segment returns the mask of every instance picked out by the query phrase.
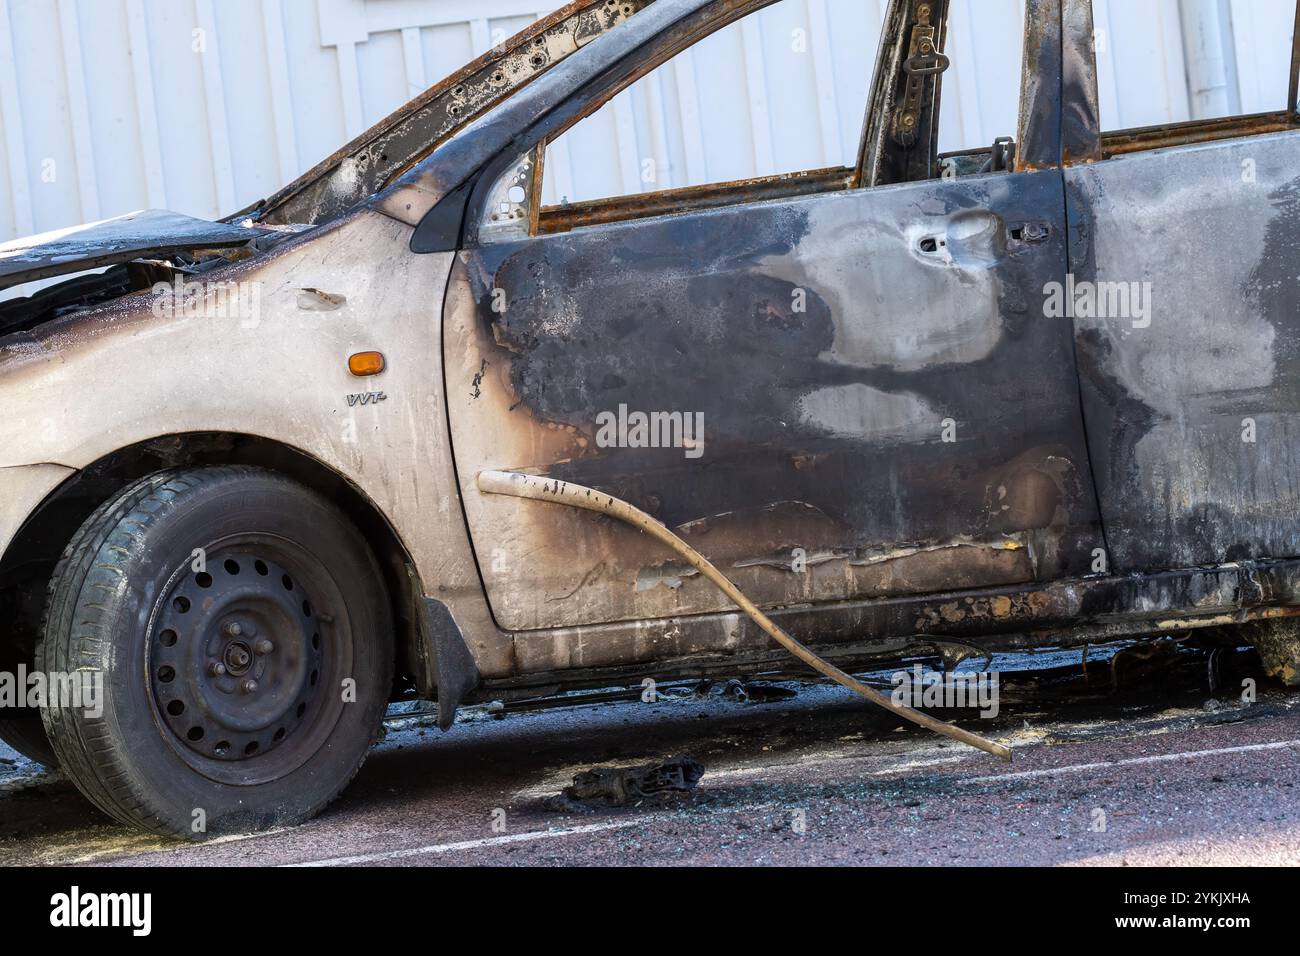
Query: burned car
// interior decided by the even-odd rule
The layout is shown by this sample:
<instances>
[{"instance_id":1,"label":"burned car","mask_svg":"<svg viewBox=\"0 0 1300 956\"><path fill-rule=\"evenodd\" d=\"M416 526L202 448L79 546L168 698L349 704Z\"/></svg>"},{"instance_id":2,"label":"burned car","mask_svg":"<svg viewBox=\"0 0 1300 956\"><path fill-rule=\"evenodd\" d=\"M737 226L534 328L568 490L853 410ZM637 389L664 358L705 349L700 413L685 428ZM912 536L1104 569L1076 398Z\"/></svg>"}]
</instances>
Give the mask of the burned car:
<instances>
[{"instance_id":1,"label":"burned car","mask_svg":"<svg viewBox=\"0 0 1300 956\"><path fill-rule=\"evenodd\" d=\"M946 0L894 0L888 5L855 165L597 200L543 204L547 145L651 71L772 0L577 0L431 89L277 194L219 223L154 211L0 246L0 283L62 279L0 306L0 671L43 675L52 690L37 708L9 702L0 737L33 758L61 766L92 802L124 824L186 837L303 821L340 793L359 768L393 700L433 699L444 730L464 703L679 678L803 672L728 595L646 533L605 515L483 491L478 476L502 471L588 489L635 506L711 561L781 628L845 670L962 648L1076 647L1150 633L1255 642L1269 671L1291 684L1300 678L1300 417L1300 280L1293 261L1300 211L1296 58L1283 111L1102 133L1090 0L1027 0L1018 127L985 148L940 155L937 138L945 72L955 59ZM96 680L92 702L60 692Z\"/></svg>"}]
</instances>

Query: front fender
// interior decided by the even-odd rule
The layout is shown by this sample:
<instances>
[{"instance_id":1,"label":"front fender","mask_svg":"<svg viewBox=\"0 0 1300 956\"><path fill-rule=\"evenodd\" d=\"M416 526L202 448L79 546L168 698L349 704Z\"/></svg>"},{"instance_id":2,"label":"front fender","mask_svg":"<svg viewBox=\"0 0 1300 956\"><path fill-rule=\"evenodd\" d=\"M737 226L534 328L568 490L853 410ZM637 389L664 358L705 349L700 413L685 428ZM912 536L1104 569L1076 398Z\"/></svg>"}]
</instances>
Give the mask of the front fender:
<instances>
[{"instance_id":1,"label":"front fender","mask_svg":"<svg viewBox=\"0 0 1300 956\"><path fill-rule=\"evenodd\" d=\"M430 461L439 451L436 379L441 302L450 256L414 256L405 249L411 229L376 214L364 212L249 261L209 273L197 281L208 297L197 308L175 307L148 290L0 340L0 467L46 461L79 469L127 445L169 433L228 431L273 439L303 451L365 485L390 483L395 469ZM350 353L374 349L385 353L389 367L378 376L357 379L347 369ZM349 405L349 395L383 393L384 400Z\"/></svg>"},{"instance_id":2,"label":"front fender","mask_svg":"<svg viewBox=\"0 0 1300 956\"><path fill-rule=\"evenodd\" d=\"M476 621L489 621L456 487L442 395L441 304L454 253L415 255L408 250L411 228L370 210L360 210L328 226L288 240L263 255L203 275L203 289L228 288L224 313L217 299L198 310L159 310L155 292L141 292L0 341L0 467L47 462L79 471L126 447L173 434L215 432L257 436L295 449L326 465L359 489L389 521L424 581L451 608L469 637ZM372 350L385 354L386 367L378 376L354 377L348 369L349 354ZM487 674L506 663L487 647L479 667Z\"/></svg>"}]
</instances>

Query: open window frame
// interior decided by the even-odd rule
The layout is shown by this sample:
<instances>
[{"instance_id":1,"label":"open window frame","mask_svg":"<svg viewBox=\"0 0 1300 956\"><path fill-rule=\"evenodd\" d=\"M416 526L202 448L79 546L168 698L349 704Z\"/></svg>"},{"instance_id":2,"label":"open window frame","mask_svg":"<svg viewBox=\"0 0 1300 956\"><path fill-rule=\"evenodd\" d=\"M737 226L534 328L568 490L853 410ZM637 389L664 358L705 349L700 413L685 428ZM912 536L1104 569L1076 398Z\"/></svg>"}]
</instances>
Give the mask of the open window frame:
<instances>
[{"instance_id":1,"label":"open window frame","mask_svg":"<svg viewBox=\"0 0 1300 956\"><path fill-rule=\"evenodd\" d=\"M1063 155L1065 165L1104 161L1134 153L1275 133L1300 128L1300 4L1296 3L1293 15L1293 37L1289 66L1287 104L1282 110L1186 121L1110 131L1101 130L1097 64L1094 37L1093 0L1063 0L1064 92L1063 114L1066 118L1068 143Z\"/></svg>"},{"instance_id":2,"label":"open window frame","mask_svg":"<svg viewBox=\"0 0 1300 956\"><path fill-rule=\"evenodd\" d=\"M718 0L703 9L695 25L652 51L630 58L618 75L566 116L564 122L538 136L526 152L498 158L479 181L467 224L467 242L492 241L492 234L513 238L564 233L580 228L756 202L938 178L949 167L961 176L986 171L1020 171L1056 167L1060 161L1060 104L1062 5L1070 0L1026 0L1025 40L1015 149L996 159L997 145L940 155L938 145L943 70L926 68L926 56L944 60L950 0L890 0L874 65L856 165L780 174L543 207L541 200L547 146L642 78L721 29L776 3L780 0ZM932 49L924 49L925 36L932 37ZM512 200L507 189L523 194Z\"/></svg>"}]
</instances>

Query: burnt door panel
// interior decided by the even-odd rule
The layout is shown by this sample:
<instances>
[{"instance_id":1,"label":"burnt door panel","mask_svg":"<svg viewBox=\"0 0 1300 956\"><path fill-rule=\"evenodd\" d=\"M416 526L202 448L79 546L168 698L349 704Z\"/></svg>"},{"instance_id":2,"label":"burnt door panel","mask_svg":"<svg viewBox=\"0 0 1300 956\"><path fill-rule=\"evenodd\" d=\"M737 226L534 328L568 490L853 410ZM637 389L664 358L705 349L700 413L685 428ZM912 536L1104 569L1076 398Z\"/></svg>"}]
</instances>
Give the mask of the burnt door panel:
<instances>
[{"instance_id":1,"label":"burnt door panel","mask_svg":"<svg viewBox=\"0 0 1300 956\"><path fill-rule=\"evenodd\" d=\"M1075 318L1087 424L1112 567L1126 571L1182 567L1232 560L1300 555L1300 181L1300 132L1282 133L1126 156L1067 171Z\"/></svg>"},{"instance_id":2,"label":"burnt door panel","mask_svg":"<svg viewBox=\"0 0 1300 956\"><path fill-rule=\"evenodd\" d=\"M452 438L471 532L496 619L512 630L725 611L726 599L644 536L615 522L555 506L478 494L473 478L481 469L529 469L626 497L680 532L761 604L775 606L949 591L1083 573L1099 540L1094 497L1084 448L1070 322L1044 318L1041 289L1065 274L1064 203L1060 173L1042 172L921 183L745 205L494 244L462 253L449 290L445 345ZM703 423L702 444L677 445L642 447L632 429L601 432L601 422L629 422L634 413L678 413Z\"/></svg>"}]
</instances>

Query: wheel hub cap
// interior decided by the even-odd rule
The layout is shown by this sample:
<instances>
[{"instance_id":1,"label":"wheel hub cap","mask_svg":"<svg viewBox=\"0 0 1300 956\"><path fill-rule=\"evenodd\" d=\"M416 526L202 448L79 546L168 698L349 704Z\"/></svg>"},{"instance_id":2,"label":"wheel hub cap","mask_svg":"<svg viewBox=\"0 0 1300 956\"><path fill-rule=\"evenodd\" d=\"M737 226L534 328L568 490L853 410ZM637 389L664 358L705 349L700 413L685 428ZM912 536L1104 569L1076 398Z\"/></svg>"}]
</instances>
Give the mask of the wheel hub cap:
<instances>
[{"instance_id":1,"label":"wheel hub cap","mask_svg":"<svg viewBox=\"0 0 1300 956\"><path fill-rule=\"evenodd\" d=\"M231 642L227 646L223 656L224 663L228 673L237 676L247 673L251 666L253 661L251 649L245 644L241 642Z\"/></svg>"},{"instance_id":2,"label":"wheel hub cap","mask_svg":"<svg viewBox=\"0 0 1300 956\"><path fill-rule=\"evenodd\" d=\"M209 557L207 570L181 576L161 603L151 639L151 688L162 720L188 750L203 757L229 761L247 759L278 748L309 720L319 703L322 666L321 616L290 571L266 557L242 553Z\"/></svg>"}]
</instances>

